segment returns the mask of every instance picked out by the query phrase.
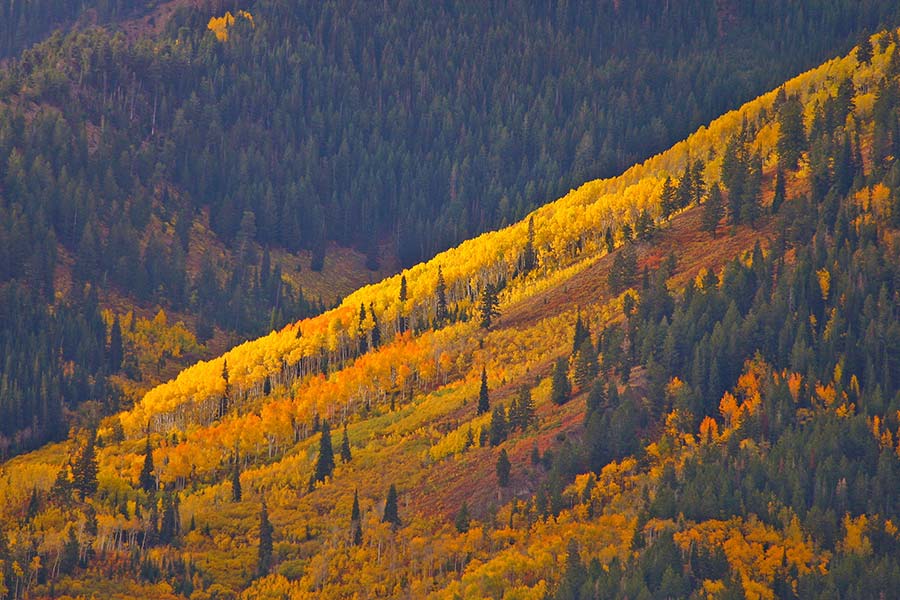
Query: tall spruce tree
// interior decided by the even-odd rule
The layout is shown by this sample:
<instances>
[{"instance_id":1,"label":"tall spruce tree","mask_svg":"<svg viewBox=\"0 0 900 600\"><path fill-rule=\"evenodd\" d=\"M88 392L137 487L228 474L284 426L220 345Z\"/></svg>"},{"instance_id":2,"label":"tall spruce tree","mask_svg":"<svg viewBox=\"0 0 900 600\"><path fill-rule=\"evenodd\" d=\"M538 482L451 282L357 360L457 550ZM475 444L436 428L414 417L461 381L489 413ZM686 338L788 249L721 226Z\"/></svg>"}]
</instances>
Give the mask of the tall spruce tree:
<instances>
[{"instance_id":1,"label":"tall spruce tree","mask_svg":"<svg viewBox=\"0 0 900 600\"><path fill-rule=\"evenodd\" d=\"M386 499L382 522L388 523L392 525L392 527L397 527L402 523L399 517L398 502L398 497L395 485L391 484L388 491Z\"/></svg>"},{"instance_id":2,"label":"tall spruce tree","mask_svg":"<svg viewBox=\"0 0 900 600\"><path fill-rule=\"evenodd\" d=\"M340 451L340 455L342 462L346 463L351 461L352 457L350 442L346 422L343 428L343 433L341 446Z\"/></svg>"},{"instance_id":3,"label":"tall spruce tree","mask_svg":"<svg viewBox=\"0 0 900 600\"><path fill-rule=\"evenodd\" d=\"M480 327L487 329L492 325L494 318L500 316L500 312L498 308L499 301L496 288L492 283L488 282L483 287L479 302Z\"/></svg>"},{"instance_id":4,"label":"tall spruce tree","mask_svg":"<svg viewBox=\"0 0 900 600\"><path fill-rule=\"evenodd\" d=\"M480 415L486 413L490 410L490 403L487 379L486 368L483 366L481 377L481 383L479 392L479 396L477 408L477 414Z\"/></svg>"},{"instance_id":5,"label":"tall spruce tree","mask_svg":"<svg viewBox=\"0 0 900 600\"><path fill-rule=\"evenodd\" d=\"M537 261L537 255L535 245L535 240L534 217L530 216L528 222L528 229L525 247L523 251L522 264L523 273L528 273L536 267Z\"/></svg>"},{"instance_id":6,"label":"tall spruce tree","mask_svg":"<svg viewBox=\"0 0 900 600\"><path fill-rule=\"evenodd\" d=\"M156 481L153 473L154 467L152 449L148 432L146 440L144 458L139 478L139 484L140 488L149 494L155 492L156 488Z\"/></svg>"},{"instance_id":7,"label":"tall spruce tree","mask_svg":"<svg viewBox=\"0 0 900 600\"><path fill-rule=\"evenodd\" d=\"M232 502L240 502L242 498L242 489L240 479L241 472L240 467L240 459L239 454L236 450L233 457L233 463L231 480L232 492Z\"/></svg>"},{"instance_id":8,"label":"tall spruce tree","mask_svg":"<svg viewBox=\"0 0 900 600\"><path fill-rule=\"evenodd\" d=\"M267 505L265 499L262 499L260 514L259 539L257 569L259 577L267 574L271 567L273 548L273 528L269 520Z\"/></svg>"},{"instance_id":9,"label":"tall spruce tree","mask_svg":"<svg viewBox=\"0 0 900 600\"><path fill-rule=\"evenodd\" d=\"M96 433L90 430L87 434L87 438L79 453L73 466L73 484L83 500L89 497L97 490L98 484L97 476L98 472L98 465L95 450Z\"/></svg>"},{"instance_id":10,"label":"tall spruce tree","mask_svg":"<svg viewBox=\"0 0 900 600\"><path fill-rule=\"evenodd\" d=\"M449 315L446 294L446 286L441 266L439 264L438 268L437 281L435 291L435 319L434 324L435 328L439 328L447 322Z\"/></svg>"},{"instance_id":11,"label":"tall spruce tree","mask_svg":"<svg viewBox=\"0 0 900 600\"><path fill-rule=\"evenodd\" d=\"M701 216L701 228L712 235L712 237L716 237L716 233L719 223L724 215L725 211L721 190L717 182L712 185L708 198L703 205Z\"/></svg>"},{"instance_id":12,"label":"tall spruce tree","mask_svg":"<svg viewBox=\"0 0 900 600\"><path fill-rule=\"evenodd\" d=\"M318 459L316 463L314 478L314 482L322 482L333 473L335 466L334 455L329 423L327 420L322 420Z\"/></svg>"},{"instance_id":13,"label":"tall spruce tree","mask_svg":"<svg viewBox=\"0 0 900 600\"><path fill-rule=\"evenodd\" d=\"M511 469L511 464L505 448L501 450L496 463L496 472L499 486L503 488L507 487L509 485L509 481Z\"/></svg>"},{"instance_id":14,"label":"tall spruce tree","mask_svg":"<svg viewBox=\"0 0 900 600\"><path fill-rule=\"evenodd\" d=\"M361 512L359 503L358 490L355 490L351 513L351 541L353 545L360 545L362 541Z\"/></svg>"},{"instance_id":15,"label":"tall spruce tree","mask_svg":"<svg viewBox=\"0 0 900 600\"><path fill-rule=\"evenodd\" d=\"M558 358L555 364L552 376L551 385L551 400L556 404L560 405L564 404L569 400L571 393L571 385L568 378L568 365L565 358Z\"/></svg>"}]
</instances>

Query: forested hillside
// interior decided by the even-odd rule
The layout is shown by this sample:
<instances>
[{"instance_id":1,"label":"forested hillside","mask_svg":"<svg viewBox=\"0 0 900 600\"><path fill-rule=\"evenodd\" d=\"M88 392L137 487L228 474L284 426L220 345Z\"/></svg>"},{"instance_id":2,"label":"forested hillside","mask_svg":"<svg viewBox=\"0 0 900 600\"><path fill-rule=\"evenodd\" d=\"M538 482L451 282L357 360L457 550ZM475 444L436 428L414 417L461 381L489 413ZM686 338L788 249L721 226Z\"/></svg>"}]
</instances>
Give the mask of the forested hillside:
<instances>
[{"instance_id":1,"label":"forested hillside","mask_svg":"<svg viewBox=\"0 0 900 600\"><path fill-rule=\"evenodd\" d=\"M2 585L8 596L211 598L481 597L500 598L882 598L900 586L900 507L896 495L900 461L900 31L891 30L703 127L687 140L614 178L590 182L505 229L485 234L349 296L335 309L280 329L192 367L95 428L73 429L68 440L7 461L0 477Z\"/></svg>"},{"instance_id":2,"label":"forested hillside","mask_svg":"<svg viewBox=\"0 0 900 600\"><path fill-rule=\"evenodd\" d=\"M191 358L319 312L353 289L484 231L517 220L534 207L591 177L608 176L676 141L702 123L853 43L864 31L899 22L900 7L875 0L842 0L822 4L721 1L558 3L536 8L532 3L449 4L292 1L53 2L18 0L0 5L0 47L12 57L0 73L0 283L35 315L39 343L10 348L12 363L0 365L9 393L0 395L0 421L7 425L1 447L13 453L56 438L71 423L93 419L82 405L89 399L110 407L129 399ZM56 311L72 311L80 337L111 356L102 361L37 347L68 347L50 325ZM115 318L138 321L157 322L155 335L125 337L121 357L112 345ZM16 56L15 52L75 18L79 24ZM67 417L47 422L41 403L63 409ZM59 371L58 384L43 384L46 370ZM103 334L96 312L110 309ZM14 338L17 325L11 324L2 337ZM97 296L98 307L79 298Z\"/></svg>"}]
</instances>

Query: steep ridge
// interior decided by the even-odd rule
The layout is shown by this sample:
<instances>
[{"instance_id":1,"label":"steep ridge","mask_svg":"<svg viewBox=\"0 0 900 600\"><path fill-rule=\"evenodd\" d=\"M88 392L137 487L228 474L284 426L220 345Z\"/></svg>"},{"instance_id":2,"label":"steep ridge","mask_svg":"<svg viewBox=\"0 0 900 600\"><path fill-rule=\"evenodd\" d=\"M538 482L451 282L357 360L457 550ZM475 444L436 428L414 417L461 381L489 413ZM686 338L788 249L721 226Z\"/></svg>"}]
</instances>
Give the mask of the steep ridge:
<instances>
[{"instance_id":1,"label":"steep ridge","mask_svg":"<svg viewBox=\"0 0 900 600\"><path fill-rule=\"evenodd\" d=\"M612 179L590 182L508 228L481 236L350 296L336 309L234 348L219 359L198 364L148 393L135 408L105 421L99 432L97 489L74 495L66 486L84 486L85 433L4 464L0 497L12 568L4 581L38 596L96 594L107 597L248 597L578 597L585 585L601 596L651 594L769 597L815 585L844 585L841 574L857 557L888 556L897 543L893 504L858 512L852 499L830 545L819 537L802 500L793 505L776 489L769 509L672 508L666 498L694 493L692 472L718 468L767 456L810 427L863 427L859 437L875 447L880 487L897 466L891 429L897 426L885 373L851 372L853 356L831 367L804 357L831 335L818 328L827 318L836 332L839 302L828 289L852 289L835 265L892 264L864 246L850 259L834 244L832 265L799 277L790 301L813 307L794 320L813 322L807 346L787 339L790 369L777 368L775 357L741 357L720 327L704 339L738 362L674 378L678 338L669 327L684 326L694 297L719 295L735 304L708 310L723 323L751 317L750 302L762 302L795 269L808 268L806 255L829 255L827 239L875 239L884 257L896 256L894 216L896 160L890 150L899 140L879 132L879 122L897 118L897 101L886 100L900 70L895 33L877 35L870 60L860 52L828 62L714 122L670 150ZM735 147L760 159L743 161L759 186L750 201L759 213L707 232L708 195L674 210L666 206L668 177L684 179L699 159L706 190L721 182L736 215ZM788 103L798 102L812 139L850 80L853 104L834 129L860 157L847 190L841 190L840 163L811 140L798 170L785 163ZM323 420L331 423L336 458L343 425L351 455L319 480ZM585 329L599 334L602 385L597 386L583 347ZM521 416L525 389L534 400L535 414L521 430L501 431L498 422ZM782 386L795 423L776 439L782 409L768 408ZM269 556L260 553L260 505L276 531ZM893 369L892 334L897 320L885 319L882 372ZM805 222L813 196L830 227L821 236ZM397 485L399 523L385 522L388 485ZM481 326L485 306L498 288L500 314ZM574 393L558 395L570 373L576 381ZM490 407L477 415L482 380ZM831 178L827 195L817 193L823 171ZM881 299L865 313L891 312ZM441 315L440 278L445 288L447 315ZM835 372L832 382L817 378L820 369ZM512 466L504 483L501 452ZM892 565L877 585L890 586ZM875 386L886 396L875 408ZM350 517L358 494L359 519ZM862 441L857 455L872 454ZM838 580L826 580L835 563Z\"/></svg>"}]
</instances>

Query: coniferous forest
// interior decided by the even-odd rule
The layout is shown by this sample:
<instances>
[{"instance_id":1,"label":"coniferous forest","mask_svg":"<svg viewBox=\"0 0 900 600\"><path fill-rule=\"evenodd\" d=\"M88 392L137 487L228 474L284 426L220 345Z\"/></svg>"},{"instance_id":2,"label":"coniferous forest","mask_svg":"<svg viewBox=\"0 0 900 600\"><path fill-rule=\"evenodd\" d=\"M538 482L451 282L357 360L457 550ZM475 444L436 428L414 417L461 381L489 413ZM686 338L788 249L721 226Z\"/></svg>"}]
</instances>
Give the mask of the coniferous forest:
<instances>
[{"instance_id":1,"label":"coniferous forest","mask_svg":"<svg viewBox=\"0 0 900 600\"><path fill-rule=\"evenodd\" d=\"M900 19L900 7L885 2L580 2L466 4L178 0L170 2L11 2L0 9L0 380L0 598L309 598L884 598L900 587Z\"/></svg>"}]
</instances>

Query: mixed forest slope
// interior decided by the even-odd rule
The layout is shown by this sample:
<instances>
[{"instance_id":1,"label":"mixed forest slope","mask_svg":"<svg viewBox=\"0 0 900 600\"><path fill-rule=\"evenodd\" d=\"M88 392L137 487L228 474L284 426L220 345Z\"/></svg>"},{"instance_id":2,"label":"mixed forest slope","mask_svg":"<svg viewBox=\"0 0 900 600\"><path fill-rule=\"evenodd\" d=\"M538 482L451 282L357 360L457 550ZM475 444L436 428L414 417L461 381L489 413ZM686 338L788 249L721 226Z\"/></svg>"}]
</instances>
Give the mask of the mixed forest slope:
<instances>
[{"instance_id":1,"label":"mixed forest slope","mask_svg":"<svg viewBox=\"0 0 900 600\"><path fill-rule=\"evenodd\" d=\"M900 6L876 0L836 0L808 9L804 3L722 1L557 3L537 7L527 2L453 3L262 0L243 2L230 0L12 0L0 10L0 210L0 290L15 309L0 314L0 342L10 357L0 368L0 459L65 437L69 426L91 426L197 358L215 356L225 347L321 312L349 292L480 233L518 220L538 205L591 178L611 175L681 139L701 124L850 46L865 32L900 23Z\"/></svg>"},{"instance_id":2,"label":"mixed forest slope","mask_svg":"<svg viewBox=\"0 0 900 600\"><path fill-rule=\"evenodd\" d=\"M487 233L347 297L335 310L300 321L189 368L95 430L73 430L70 439L5 462L0 479L3 585L9 597L319 597L666 598L879 597L900 586L900 505L895 494L900 474L900 301L900 52L897 31L890 30L709 124L669 150L611 179L592 181L507 228Z\"/></svg>"}]
</instances>

